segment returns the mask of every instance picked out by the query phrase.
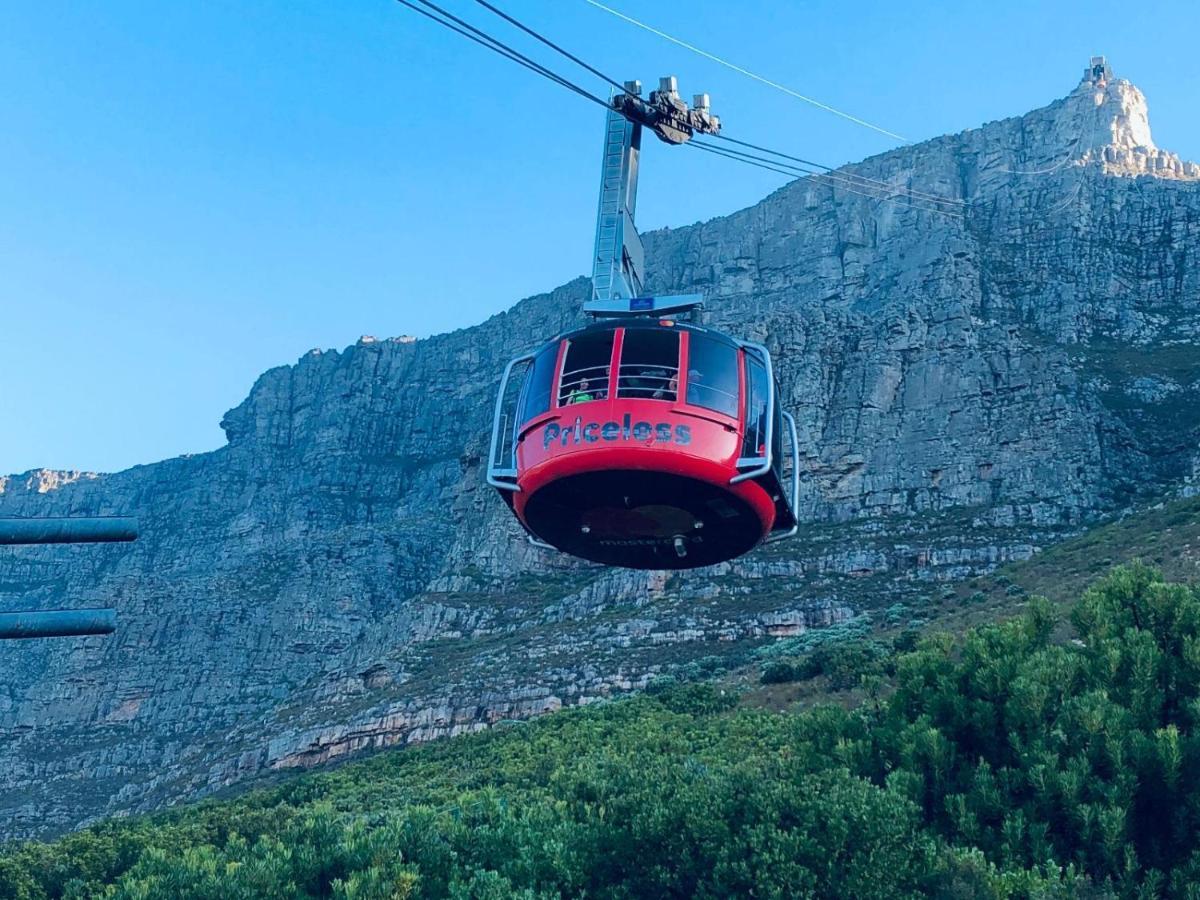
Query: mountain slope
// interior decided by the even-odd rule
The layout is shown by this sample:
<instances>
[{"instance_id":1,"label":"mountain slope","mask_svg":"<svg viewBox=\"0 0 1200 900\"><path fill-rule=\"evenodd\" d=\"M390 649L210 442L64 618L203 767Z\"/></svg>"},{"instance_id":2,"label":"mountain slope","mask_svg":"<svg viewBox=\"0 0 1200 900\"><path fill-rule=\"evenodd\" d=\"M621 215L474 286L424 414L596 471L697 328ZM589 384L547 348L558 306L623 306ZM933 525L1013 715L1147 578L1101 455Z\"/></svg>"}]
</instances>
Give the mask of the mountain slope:
<instances>
[{"instance_id":1,"label":"mountain slope","mask_svg":"<svg viewBox=\"0 0 1200 900\"><path fill-rule=\"evenodd\" d=\"M64 828L93 816L154 806L218 789L257 772L321 763L363 749L464 731L640 686L668 667L848 618L877 604L923 602L938 586L1022 558L1106 516L1200 476L1200 169L1153 146L1144 98L1128 81L1084 82L1066 98L1026 115L870 158L846 171L961 200L961 219L851 193L822 178L792 182L753 207L703 224L645 235L651 291L707 293L711 322L770 345L802 433L802 539L727 565L683 576L596 570L530 549L482 480L480 468L496 375L510 356L576 322L587 287L582 279L524 302L476 327L418 342L365 340L343 352L316 352L265 374L223 422L229 443L221 450L92 478L37 472L0 480L0 514L138 513L145 536L131 547L15 551L0 560L0 605L115 603L121 628L112 638L1 646L0 727L0 818L10 836Z\"/></svg>"},{"instance_id":2,"label":"mountain slope","mask_svg":"<svg viewBox=\"0 0 1200 900\"><path fill-rule=\"evenodd\" d=\"M241 796L139 820L115 820L51 843L0 846L0 895L34 899L62 896L133 898L314 897L352 898L535 897L1011 898L1193 897L1200 866L1194 837L1200 825L1200 780L1193 766L1200 701L1200 589L1163 582L1143 566L1116 571L1079 598L1063 641L1050 604L1037 603L1018 619L970 632L959 641L937 638L888 659L891 688L850 710L830 705L778 715L731 710L733 695L709 684L677 686L654 695L565 712L533 723L399 751Z\"/></svg>"}]
</instances>

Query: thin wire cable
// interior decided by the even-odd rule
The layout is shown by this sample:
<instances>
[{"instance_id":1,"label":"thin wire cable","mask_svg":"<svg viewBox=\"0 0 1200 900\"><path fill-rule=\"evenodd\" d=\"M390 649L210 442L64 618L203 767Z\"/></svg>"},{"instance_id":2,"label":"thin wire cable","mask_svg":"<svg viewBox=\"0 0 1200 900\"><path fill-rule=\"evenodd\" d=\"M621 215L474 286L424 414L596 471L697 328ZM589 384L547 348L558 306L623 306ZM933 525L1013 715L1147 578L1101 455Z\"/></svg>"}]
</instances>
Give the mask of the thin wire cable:
<instances>
[{"instance_id":1,"label":"thin wire cable","mask_svg":"<svg viewBox=\"0 0 1200 900\"><path fill-rule=\"evenodd\" d=\"M556 43L492 4L486 0L476 0L477 3L598 77L619 91L635 96L636 94L614 79ZM716 137L760 151L788 159L829 172L836 170L832 167L736 139L717 133ZM907 194L934 202L964 205L964 201L946 197L908 187L902 188ZM898 188L887 182L854 173L842 172L838 176L843 179L879 185L891 190Z\"/></svg>"},{"instance_id":2,"label":"thin wire cable","mask_svg":"<svg viewBox=\"0 0 1200 900\"><path fill-rule=\"evenodd\" d=\"M843 179L838 172L822 172L778 162L741 151L721 149L694 139L684 145L698 147L732 159L771 169L784 174L826 179L841 189L867 197L892 202L910 201L903 204L919 210L933 212L958 218L965 218L961 213L934 206L921 205L929 202L922 198L909 196L904 193L905 189L883 183L875 184L863 184ZM867 190L886 190L894 195L889 197L867 192ZM784 166L786 170L777 166Z\"/></svg>"},{"instance_id":3,"label":"thin wire cable","mask_svg":"<svg viewBox=\"0 0 1200 900\"><path fill-rule=\"evenodd\" d=\"M504 55L512 57L534 71L597 104L608 108L608 103L604 100L497 39L445 10L428 0L417 0L423 5L435 11L449 20L477 35L496 49ZM408 0L399 0L409 6Z\"/></svg>"},{"instance_id":4,"label":"thin wire cable","mask_svg":"<svg viewBox=\"0 0 1200 900\"><path fill-rule=\"evenodd\" d=\"M695 140L684 144L791 177L827 178L845 190L868 198L905 205L915 209L963 218L960 214L917 204L936 202L963 202L950 200L895 186L880 180L839 172L828 166L718 134L729 141L824 171L814 171L732 150L722 150ZM428 0L417 1L445 18L440 18L407 0L396 1L439 24L605 108L610 109L609 103L488 34L450 13ZM602 73L537 34L498 9L479 0L486 7L554 48L610 83L615 83ZM884 197L854 189L857 187L898 192L912 202L904 204L896 197Z\"/></svg>"},{"instance_id":5,"label":"thin wire cable","mask_svg":"<svg viewBox=\"0 0 1200 900\"><path fill-rule=\"evenodd\" d=\"M477 28L449 13L428 0L417 0L464 27L459 28L415 7L407 0L398 0L405 5L506 57L608 109L609 105L599 98ZM885 181L849 172L839 172L829 166L724 135L719 134L715 136L733 143L829 172L831 179L875 189L899 191L915 200L923 200L931 203L966 204L961 200L944 197L909 187L899 187ZM636 96L617 81L585 61L485 0L475 0L482 6L556 51L622 92ZM463 28L468 29L480 38L466 32ZM803 174L818 175L807 171Z\"/></svg>"},{"instance_id":6,"label":"thin wire cable","mask_svg":"<svg viewBox=\"0 0 1200 900\"><path fill-rule=\"evenodd\" d=\"M739 162L746 162L752 165L778 173L794 179L802 177L807 173L802 174L796 171L789 171L767 163L755 163L749 160L742 159L718 148L702 143L694 141L683 143L683 146L703 150Z\"/></svg>"},{"instance_id":7,"label":"thin wire cable","mask_svg":"<svg viewBox=\"0 0 1200 900\"><path fill-rule=\"evenodd\" d=\"M878 194L858 190L862 185L851 186L832 178L829 174L796 167L786 170L775 166L759 157L748 154L738 154L738 151L721 150L711 145L698 142L690 142L684 146L694 146L699 150L705 150L734 161L743 163L793 178L830 179L827 184L835 190L841 190L874 200L878 200L922 212L934 212L938 215L956 218L967 218L957 212L952 212L931 206L923 206L900 197L882 197Z\"/></svg>"},{"instance_id":8,"label":"thin wire cable","mask_svg":"<svg viewBox=\"0 0 1200 900\"><path fill-rule=\"evenodd\" d=\"M1042 216L1043 221L1050 216L1056 215L1075 203L1079 198L1083 190L1085 182L1081 177L1077 183L1073 192L1066 200L1056 204Z\"/></svg>"},{"instance_id":9,"label":"thin wire cable","mask_svg":"<svg viewBox=\"0 0 1200 900\"><path fill-rule=\"evenodd\" d=\"M734 161L765 169L796 179L805 177L814 178L829 178L827 173L806 171L793 166L790 171L778 167L786 164L775 165L748 154L740 154L736 151L728 151L693 140L683 145L721 156ZM836 181L828 184L832 189L844 191L878 201L891 203L901 207L965 220L965 215L934 207L921 206L913 202L906 202L900 197L888 197L869 193Z\"/></svg>"},{"instance_id":10,"label":"thin wire cable","mask_svg":"<svg viewBox=\"0 0 1200 900\"><path fill-rule=\"evenodd\" d=\"M476 0L477 3L598 77L619 91L637 97L635 93L619 82L512 16L485 0ZM902 189L906 194L933 202L964 205L964 201L953 198L948 198L908 187L900 188L882 180L843 171L836 176L843 180L881 186L889 190ZM778 156L832 173L835 168L736 139L717 133L716 137L756 150Z\"/></svg>"},{"instance_id":11,"label":"thin wire cable","mask_svg":"<svg viewBox=\"0 0 1200 900\"><path fill-rule=\"evenodd\" d=\"M908 143L907 139L900 135L795 91L787 86L771 80L697 47L645 23L624 14L595 0L584 0L589 4L627 22L654 34L675 44L791 96L859 125L887 136L902 143Z\"/></svg>"},{"instance_id":12,"label":"thin wire cable","mask_svg":"<svg viewBox=\"0 0 1200 900\"><path fill-rule=\"evenodd\" d=\"M720 133L713 135L720 139L768 154L790 160L831 173L836 173L841 177L852 179L894 190L898 187L883 180L848 172L842 172L832 167L819 163L734 138ZM950 198L911 188L906 187L902 189L914 196L934 202L966 205L966 201L954 198Z\"/></svg>"},{"instance_id":13,"label":"thin wire cable","mask_svg":"<svg viewBox=\"0 0 1200 900\"><path fill-rule=\"evenodd\" d=\"M609 105L605 100L591 93L514 49L447 12L427 0L417 0L452 21L447 21L421 8L408 0L396 0L400 4L465 37L486 48L583 97L608 109ZM457 27L453 22L458 23L464 27Z\"/></svg>"},{"instance_id":14,"label":"thin wire cable","mask_svg":"<svg viewBox=\"0 0 1200 900\"><path fill-rule=\"evenodd\" d=\"M622 84L594 67L580 58L485 0L476 0L477 3L536 39L603 80L617 90L632 96L638 96Z\"/></svg>"},{"instance_id":15,"label":"thin wire cable","mask_svg":"<svg viewBox=\"0 0 1200 900\"><path fill-rule=\"evenodd\" d=\"M1066 200L1057 205L1048 211L1047 215L1055 215L1065 210L1072 205L1078 200L1083 189L1083 184L1081 181L1076 187L1071 196Z\"/></svg>"},{"instance_id":16,"label":"thin wire cable","mask_svg":"<svg viewBox=\"0 0 1200 900\"><path fill-rule=\"evenodd\" d=\"M1008 174L1026 176L1049 174L1058 170L1072 160L1075 148L1083 137L1079 134L1071 143L1068 148L1066 156L1056 164L1045 169L1021 171L1022 170L1000 169L1001 174Z\"/></svg>"},{"instance_id":17,"label":"thin wire cable","mask_svg":"<svg viewBox=\"0 0 1200 900\"><path fill-rule=\"evenodd\" d=\"M870 190L882 190L902 195L914 201L930 204L955 204L953 208L964 209L966 205L965 201L943 197L914 189L908 186L896 185L886 181L839 170L786 154L761 148L765 152L787 159L795 160L810 168L800 169L807 174ZM727 152L764 162L777 162L735 150L731 150ZM727 139L736 143L761 149L754 145L733 139ZM790 168L797 168L787 163L779 163Z\"/></svg>"}]
</instances>

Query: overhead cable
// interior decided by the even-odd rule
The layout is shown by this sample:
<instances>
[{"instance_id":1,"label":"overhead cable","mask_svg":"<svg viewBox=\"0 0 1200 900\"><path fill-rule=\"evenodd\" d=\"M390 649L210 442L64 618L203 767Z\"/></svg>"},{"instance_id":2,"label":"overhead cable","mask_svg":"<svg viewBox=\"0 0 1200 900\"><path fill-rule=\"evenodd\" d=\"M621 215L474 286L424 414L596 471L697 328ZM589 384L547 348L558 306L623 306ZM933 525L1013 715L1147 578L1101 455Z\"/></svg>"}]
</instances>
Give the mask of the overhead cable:
<instances>
[{"instance_id":1,"label":"overhead cable","mask_svg":"<svg viewBox=\"0 0 1200 900\"><path fill-rule=\"evenodd\" d=\"M826 179L846 191L866 197L909 206L916 209L964 218L961 214L942 209L933 204L943 203L964 204L961 200L947 198L905 187L898 187L885 181L834 169L826 165L719 134L721 139L779 158L770 159L731 149L722 149L694 139L685 145L791 177L807 176ZM433 12L423 9L410 0L396 1L451 30L608 110L612 108L608 102L487 33L443 9L429 0L416 1ZM477 0L480 4L612 85L628 93L632 93L600 71L484 0ZM899 192L899 196L883 197L867 191Z\"/></svg>"},{"instance_id":2,"label":"overhead cable","mask_svg":"<svg viewBox=\"0 0 1200 900\"><path fill-rule=\"evenodd\" d=\"M1035 170L1024 170L1000 169L1001 174L1008 174L1024 176L1033 176L1053 173L1072 161L1074 153L1076 147L1083 138L1082 133L1073 139L1068 146L1065 157L1057 163L1049 167Z\"/></svg>"},{"instance_id":3,"label":"overhead cable","mask_svg":"<svg viewBox=\"0 0 1200 900\"><path fill-rule=\"evenodd\" d=\"M595 0L584 0L589 4L610 14L684 48L793 97L859 125L880 133L902 143L908 143L907 139L900 135L803 94L787 86L774 81L695 46Z\"/></svg>"},{"instance_id":4,"label":"overhead cable","mask_svg":"<svg viewBox=\"0 0 1200 900\"><path fill-rule=\"evenodd\" d=\"M446 17L440 18L408 0L396 0L402 5L512 61L568 89L584 98L609 109L609 105L605 100L591 93L486 33L442 9L428 0L418 0L421 4Z\"/></svg>"},{"instance_id":5,"label":"overhead cable","mask_svg":"<svg viewBox=\"0 0 1200 900\"><path fill-rule=\"evenodd\" d=\"M476 0L477 3L603 80L617 90L636 96L630 89L561 46L492 4L486 0ZM835 172L835 168L717 133L716 137L753 149L829 172ZM925 199L931 202L964 205L964 201L906 187L904 191L911 196ZM895 189L893 184L854 173L840 171L839 178ZM606 10L602 4L594 4Z\"/></svg>"},{"instance_id":6,"label":"overhead cable","mask_svg":"<svg viewBox=\"0 0 1200 900\"><path fill-rule=\"evenodd\" d=\"M562 47L485 0L476 0L477 3L536 39L603 80L619 91L637 96L621 83L602 72Z\"/></svg>"},{"instance_id":7,"label":"overhead cable","mask_svg":"<svg viewBox=\"0 0 1200 900\"><path fill-rule=\"evenodd\" d=\"M824 179L847 191L878 199L909 201L905 204L914 208L962 218L961 212L931 205L929 200L908 193L908 189L880 181L865 183L848 179L837 170L821 171L735 150L719 148L701 141L694 140L688 145L695 145L735 160L768 167L789 174ZM893 196L883 198L877 193L867 193L867 191L885 191Z\"/></svg>"},{"instance_id":8,"label":"overhead cable","mask_svg":"<svg viewBox=\"0 0 1200 900\"><path fill-rule=\"evenodd\" d=\"M890 189L896 189L896 186L885 181L837 169L826 165L730 137L724 134L718 133L715 137L752 149L789 160L832 173L836 173L841 177L869 183ZM906 187L904 190L914 196L934 202L943 203L966 205L964 201Z\"/></svg>"},{"instance_id":9,"label":"overhead cable","mask_svg":"<svg viewBox=\"0 0 1200 900\"><path fill-rule=\"evenodd\" d=\"M840 189L853 194L911 209L961 219L965 218L964 214L936 207L921 205L919 198L909 198L902 196L882 196L867 191L873 186L844 182L832 177L829 173L817 172L735 151L727 150L702 142L694 140L683 145L701 150L749 165L768 170L793 178L809 177L814 179L823 178L832 189Z\"/></svg>"}]
</instances>

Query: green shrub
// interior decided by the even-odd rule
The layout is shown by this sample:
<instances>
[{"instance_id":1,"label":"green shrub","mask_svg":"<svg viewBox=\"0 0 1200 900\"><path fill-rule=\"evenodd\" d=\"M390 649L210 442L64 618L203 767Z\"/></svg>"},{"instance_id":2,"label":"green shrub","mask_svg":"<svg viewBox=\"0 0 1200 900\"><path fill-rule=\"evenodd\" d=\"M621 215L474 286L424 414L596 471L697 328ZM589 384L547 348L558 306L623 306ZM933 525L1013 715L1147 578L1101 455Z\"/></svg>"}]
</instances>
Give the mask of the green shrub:
<instances>
[{"instance_id":1,"label":"green shrub","mask_svg":"<svg viewBox=\"0 0 1200 900\"><path fill-rule=\"evenodd\" d=\"M914 649L894 658L871 640L819 642L803 660L770 659L767 664L815 667L834 681L867 685L868 701L854 710L828 705L788 715L732 709L736 698L713 685L660 682L649 695L551 715L525 725L389 753L222 802L207 802L150 817L113 820L55 840L0 847L0 898L366 898L735 897L906 898L1192 898L1200 872L1200 592L1134 565L1117 569L1085 594L1070 616L1078 641L1061 642L1055 609L1038 600L1011 622L979 628L958 641L944 635L900 641ZM879 672L891 670L892 691L880 690Z\"/></svg>"},{"instance_id":2,"label":"green shrub","mask_svg":"<svg viewBox=\"0 0 1200 900\"><path fill-rule=\"evenodd\" d=\"M764 666L759 680L763 685L786 683L799 680L799 676L797 666L794 662L786 660L774 660Z\"/></svg>"}]
</instances>

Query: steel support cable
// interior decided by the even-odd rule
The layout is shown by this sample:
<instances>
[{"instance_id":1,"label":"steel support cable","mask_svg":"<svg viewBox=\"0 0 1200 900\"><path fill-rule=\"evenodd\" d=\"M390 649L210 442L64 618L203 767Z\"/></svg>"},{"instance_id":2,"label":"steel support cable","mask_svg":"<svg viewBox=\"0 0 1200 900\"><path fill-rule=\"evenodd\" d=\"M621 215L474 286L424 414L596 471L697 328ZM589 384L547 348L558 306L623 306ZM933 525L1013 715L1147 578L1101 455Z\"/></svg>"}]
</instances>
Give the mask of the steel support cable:
<instances>
[{"instance_id":1,"label":"steel support cable","mask_svg":"<svg viewBox=\"0 0 1200 900\"><path fill-rule=\"evenodd\" d=\"M731 160L775 172L793 178L809 177L816 178L829 177L826 173L807 171L794 166L788 170L747 154L739 155L700 142L692 141L682 145L691 147L721 156ZM926 212L965 220L965 215L937 208L916 205L911 202L906 202L900 197L881 196L856 189L861 186L851 187L839 182L826 182L833 190L840 189L850 193L922 212Z\"/></svg>"},{"instance_id":2,"label":"steel support cable","mask_svg":"<svg viewBox=\"0 0 1200 900\"><path fill-rule=\"evenodd\" d=\"M793 178L798 178L815 173L803 172L796 170L786 170L770 164L754 162L739 157L715 147L695 141L689 141L682 145L711 153L739 162L743 162Z\"/></svg>"},{"instance_id":3,"label":"steel support cable","mask_svg":"<svg viewBox=\"0 0 1200 900\"><path fill-rule=\"evenodd\" d=\"M486 33L427 0L417 1L446 18L440 18L408 0L396 1L445 27L599 105L607 110L611 108L609 103ZM724 139L785 158L800 161L806 165L825 170L824 172L802 169L772 160L766 160L736 151L725 151L693 141L684 144L791 177L808 176L829 178L845 190L868 198L898 203L895 197L882 197L852 188L850 184L860 187L896 191L896 187L885 182L854 176L865 182L861 184L851 180L843 173L837 173L830 167L764 148L731 138ZM925 210L963 218L963 216L938 209L931 209L913 204L902 204L920 210ZM514 19L496 11L507 19L519 25ZM918 196L912 196L912 200L923 200ZM612 80L600 74L607 82ZM584 64L591 71L597 71ZM943 203L945 198L937 198Z\"/></svg>"},{"instance_id":4,"label":"steel support cable","mask_svg":"<svg viewBox=\"0 0 1200 900\"><path fill-rule=\"evenodd\" d=\"M622 84L538 32L495 6L487 0L474 0L479 4L513 25L587 70L618 90L631 95L636 96ZM714 136L749 148L784 158L830 172L835 171L833 167L733 138L718 133ZM935 202L965 205L964 201L906 187L904 191L913 196ZM886 187L890 190L896 190L895 186L884 181L852 173L843 172L838 175L845 180L853 179Z\"/></svg>"},{"instance_id":5,"label":"steel support cable","mask_svg":"<svg viewBox=\"0 0 1200 900\"><path fill-rule=\"evenodd\" d=\"M844 174L835 170L821 171L794 165L736 150L718 150L719 153L735 159L782 166L792 171L816 178L825 178L852 192L861 193L865 196L877 196L864 191L886 191L900 198L910 201L914 207L962 217L960 212L935 206L919 205L931 203L923 197L910 195L907 188L898 187L884 182L864 183L847 179ZM717 151L713 145L693 140L696 145Z\"/></svg>"},{"instance_id":6,"label":"steel support cable","mask_svg":"<svg viewBox=\"0 0 1200 900\"><path fill-rule=\"evenodd\" d=\"M900 188L883 180L846 172L838 172L842 178L854 179L893 190L901 189L915 197L935 202L962 205L967 205L966 201L954 198L948 198L936 194L907 187ZM714 137L755 150L828 172L837 172L836 168L734 138L718 133Z\"/></svg>"},{"instance_id":7,"label":"steel support cable","mask_svg":"<svg viewBox=\"0 0 1200 900\"><path fill-rule=\"evenodd\" d=\"M486 0L476 0L477 3L603 80L618 90L636 96L622 84L492 4ZM847 172L839 172L836 177L849 182L861 182L867 185L883 187L889 190L902 190L912 197L938 203L965 205L964 201L946 197L908 187L900 188L885 181ZM829 172L836 172L833 167L747 142L718 133L714 136L733 143Z\"/></svg>"},{"instance_id":8,"label":"steel support cable","mask_svg":"<svg viewBox=\"0 0 1200 900\"><path fill-rule=\"evenodd\" d=\"M634 96L638 96L622 84L541 34L485 0L476 0L477 3L554 50L598 77L619 91Z\"/></svg>"},{"instance_id":9,"label":"steel support cable","mask_svg":"<svg viewBox=\"0 0 1200 900\"><path fill-rule=\"evenodd\" d=\"M427 0L417 0L463 27L458 27L416 7L407 0L397 0L407 6L496 52L608 109L609 104L560 75ZM946 203L964 205L964 201L944 197L907 187L901 188L881 180L846 172L838 172L832 167L724 135L718 134L714 136L730 142L832 173L831 177L849 184L861 183L863 187L903 192L914 199L935 203ZM635 96L632 92L606 74L485 0L475 0L479 4L623 92ZM805 174L820 174L806 171Z\"/></svg>"},{"instance_id":10,"label":"steel support cable","mask_svg":"<svg viewBox=\"0 0 1200 900\"><path fill-rule=\"evenodd\" d=\"M608 109L609 105L605 100L593 94L480 30L447 12L427 0L417 1L447 17L443 19L407 0L396 0L402 5L463 36L486 48L583 97ZM459 23L462 27L458 27L455 22Z\"/></svg>"},{"instance_id":11,"label":"steel support cable","mask_svg":"<svg viewBox=\"0 0 1200 900\"><path fill-rule=\"evenodd\" d=\"M1023 170L1002 169L998 170L1003 174L1025 176L1033 176L1053 173L1072 161L1076 147L1084 136L1081 134L1071 141L1068 147L1067 152L1065 157L1057 163L1047 168L1035 170Z\"/></svg>"},{"instance_id":12,"label":"steel support cable","mask_svg":"<svg viewBox=\"0 0 1200 900\"><path fill-rule=\"evenodd\" d=\"M589 4L627 22L719 64L791 96L859 125L887 136L902 143L908 143L907 139L902 136L862 119L800 93L791 88L766 78L752 71L721 58L647 24L624 14L595 0L584 0Z\"/></svg>"},{"instance_id":13,"label":"steel support cable","mask_svg":"<svg viewBox=\"0 0 1200 900\"><path fill-rule=\"evenodd\" d=\"M921 205L929 202L919 197L912 197L902 192L906 190L885 183L873 184L864 184L844 179L837 171L824 172L785 163L736 150L722 149L703 142L693 140L690 144L706 149L729 158L757 165L768 164L773 170L783 172L776 166L781 166L788 171L784 174L790 174L827 179L847 191L878 199L886 199L891 202L902 201L916 209L925 210L959 218L965 218L961 212L940 208L942 207ZM883 197L866 191L886 191L893 195L889 197Z\"/></svg>"}]
</instances>

